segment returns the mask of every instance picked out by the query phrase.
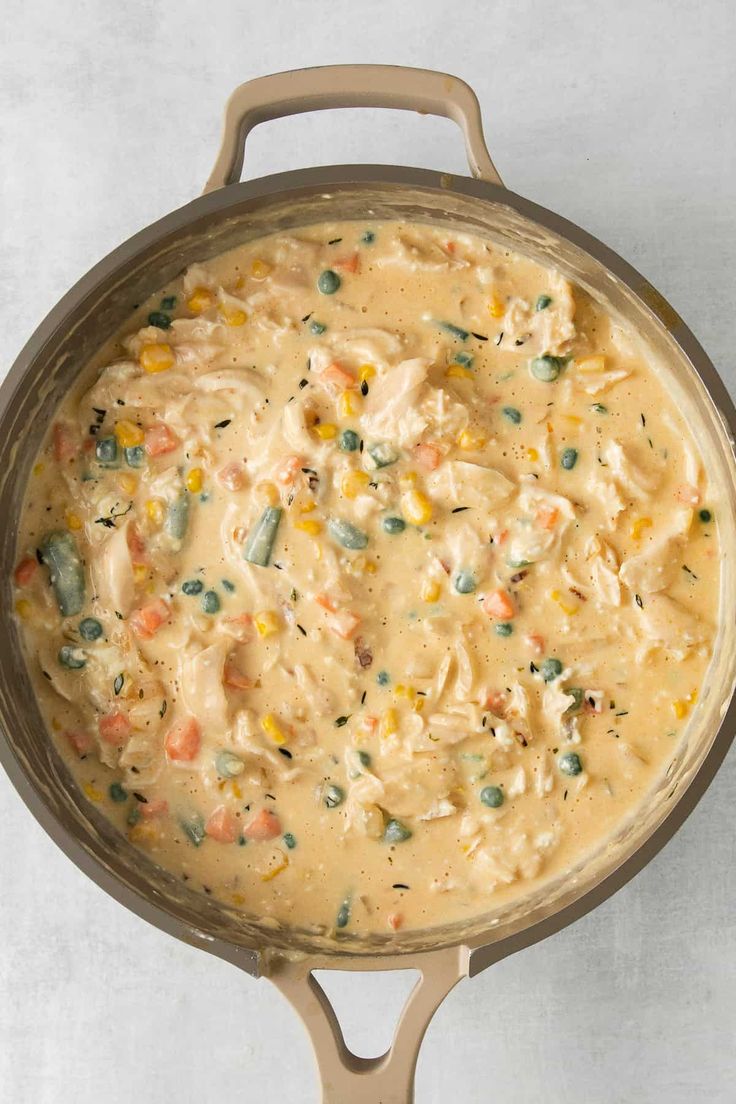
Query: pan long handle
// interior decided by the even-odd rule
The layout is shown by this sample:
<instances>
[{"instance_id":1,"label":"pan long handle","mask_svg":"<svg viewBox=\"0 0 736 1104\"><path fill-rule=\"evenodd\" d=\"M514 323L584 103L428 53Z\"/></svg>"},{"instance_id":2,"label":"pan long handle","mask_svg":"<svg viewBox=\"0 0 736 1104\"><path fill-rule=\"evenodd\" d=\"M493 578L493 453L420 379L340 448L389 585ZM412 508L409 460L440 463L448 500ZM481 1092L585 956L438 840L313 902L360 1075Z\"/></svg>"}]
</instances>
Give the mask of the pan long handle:
<instances>
[{"instance_id":1,"label":"pan long handle","mask_svg":"<svg viewBox=\"0 0 736 1104\"><path fill-rule=\"evenodd\" d=\"M273 959L268 976L292 1005L302 1020L310 1036L318 1066L322 1089L322 1104L413 1104L415 1070L420 1047L431 1018L447 994L468 971L468 953L466 948L456 947L421 955L407 956L406 968L418 969L421 975L405 1004L390 1047L381 1057L367 1059L356 1056L348 1049L335 1013L324 991L312 973L315 963ZM378 959L353 959L332 964L337 969L386 969L385 961ZM328 960L320 962L319 968L328 967Z\"/></svg>"},{"instance_id":2,"label":"pan long handle","mask_svg":"<svg viewBox=\"0 0 736 1104\"><path fill-rule=\"evenodd\" d=\"M254 79L239 86L232 94L227 105L221 146L214 168L204 189L205 193L237 182L241 175L247 136L258 123L296 114L323 109L354 107L377 107L405 109L454 119L464 133L468 162L473 176L501 186L502 181L492 162L484 138L479 103L473 91L462 79L441 72L401 66L365 64L316 67L279 73Z\"/></svg>"}]
</instances>

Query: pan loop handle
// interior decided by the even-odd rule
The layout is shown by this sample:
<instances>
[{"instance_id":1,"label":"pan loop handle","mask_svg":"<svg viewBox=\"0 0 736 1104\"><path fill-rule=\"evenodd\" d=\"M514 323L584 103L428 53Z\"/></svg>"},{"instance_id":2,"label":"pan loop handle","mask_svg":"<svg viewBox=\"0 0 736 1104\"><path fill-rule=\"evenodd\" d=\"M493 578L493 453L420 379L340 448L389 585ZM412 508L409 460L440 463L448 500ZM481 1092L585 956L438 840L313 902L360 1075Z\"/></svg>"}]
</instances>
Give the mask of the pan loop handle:
<instances>
[{"instance_id":1,"label":"pan loop handle","mask_svg":"<svg viewBox=\"0 0 736 1104\"><path fill-rule=\"evenodd\" d=\"M246 138L258 123L315 110L355 107L379 107L409 110L453 119L463 131L471 174L477 178L503 187L502 181L492 162L484 138L479 103L473 90L461 79L441 72L401 66L365 64L316 67L284 72L254 79L239 86L232 94L227 104L221 146L214 168L204 189L205 193L239 182L242 170Z\"/></svg>"},{"instance_id":2,"label":"pan loop handle","mask_svg":"<svg viewBox=\"0 0 736 1104\"><path fill-rule=\"evenodd\" d=\"M363 1058L355 1055L348 1048L334 1010L325 992L313 975L314 963L292 961L280 958L272 960L268 977L289 1001L302 1020L312 1042L321 1080L323 1104L414 1104L414 1077L420 1047L431 1018L448 993L468 972L468 949L455 947L422 955L407 956L405 969L418 969L421 975L404 1005L391 1045L386 1053L376 1058ZM334 969L386 969L386 962L380 959L354 959L331 964ZM329 968L329 962L322 961L318 968Z\"/></svg>"}]
</instances>

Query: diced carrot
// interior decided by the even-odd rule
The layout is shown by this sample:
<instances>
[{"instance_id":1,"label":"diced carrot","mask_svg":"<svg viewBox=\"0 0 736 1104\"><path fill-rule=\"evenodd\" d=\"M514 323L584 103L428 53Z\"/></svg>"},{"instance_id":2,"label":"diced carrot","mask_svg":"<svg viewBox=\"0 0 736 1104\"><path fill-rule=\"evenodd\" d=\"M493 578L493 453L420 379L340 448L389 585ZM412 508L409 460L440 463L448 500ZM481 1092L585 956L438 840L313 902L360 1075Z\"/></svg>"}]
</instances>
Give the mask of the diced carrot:
<instances>
[{"instance_id":1,"label":"diced carrot","mask_svg":"<svg viewBox=\"0 0 736 1104\"><path fill-rule=\"evenodd\" d=\"M37 560L33 557L28 557L19 562L14 573L14 582L19 587L25 587L31 582L36 572L38 565Z\"/></svg>"},{"instance_id":2,"label":"diced carrot","mask_svg":"<svg viewBox=\"0 0 736 1104\"><path fill-rule=\"evenodd\" d=\"M489 691L486 697L485 707L501 718L504 714L506 706L506 695L500 691Z\"/></svg>"},{"instance_id":3,"label":"diced carrot","mask_svg":"<svg viewBox=\"0 0 736 1104\"><path fill-rule=\"evenodd\" d=\"M163 455L175 450L179 445L179 440L170 428L164 422L157 422L146 431L144 445L146 453L152 457Z\"/></svg>"},{"instance_id":4,"label":"diced carrot","mask_svg":"<svg viewBox=\"0 0 736 1104\"><path fill-rule=\"evenodd\" d=\"M360 266L360 255L356 252L349 256L344 256L333 261L332 267L350 273L358 273Z\"/></svg>"},{"instance_id":5,"label":"diced carrot","mask_svg":"<svg viewBox=\"0 0 736 1104\"><path fill-rule=\"evenodd\" d=\"M98 726L100 737L107 743L114 746L119 746L126 742L130 735L131 729L131 724L127 715L119 710L98 717Z\"/></svg>"},{"instance_id":6,"label":"diced carrot","mask_svg":"<svg viewBox=\"0 0 736 1104\"><path fill-rule=\"evenodd\" d=\"M193 717L189 717L171 726L165 738L165 747L168 758L174 761L191 761L197 756L201 745L201 730L198 721Z\"/></svg>"},{"instance_id":7,"label":"diced carrot","mask_svg":"<svg viewBox=\"0 0 736 1104\"><path fill-rule=\"evenodd\" d=\"M482 609L490 616L505 621L513 618L515 611L514 603L509 595L503 590L499 588L486 593L482 603Z\"/></svg>"},{"instance_id":8,"label":"diced carrot","mask_svg":"<svg viewBox=\"0 0 736 1104\"><path fill-rule=\"evenodd\" d=\"M94 741L90 734L80 729L65 730L62 736L70 743L72 747L80 756L84 756L93 750L94 745Z\"/></svg>"},{"instance_id":9,"label":"diced carrot","mask_svg":"<svg viewBox=\"0 0 736 1104\"><path fill-rule=\"evenodd\" d=\"M254 685L254 681L241 672L235 664L229 658L224 665L223 679L225 686L238 690L246 690L251 689Z\"/></svg>"},{"instance_id":10,"label":"diced carrot","mask_svg":"<svg viewBox=\"0 0 736 1104\"><path fill-rule=\"evenodd\" d=\"M450 254L454 254L456 249L456 243L453 241L447 241L445 248Z\"/></svg>"},{"instance_id":11,"label":"diced carrot","mask_svg":"<svg viewBox=\"0 0 736 1104\"><path fill-rule=\"evenodd\" d=\"M54 425L52 433L53 451L55 460L59 462L67 462L73 459L78 455L79 449L79 442L71 427L63 423L58 422Z\"/></svg>"},{"instance_id":12,"label":"diced carrot","mask_svg":"<svg viewBox=\"0 0 736 1104\"><path fill-rule=\"evenodd\" d=\"M263 808L254 816L244 828L243 833L246 838L257 841L268 841L280 835L282 831L280 820L274 813L267 809Z\"/></svg>"},{"instance_id":13,"label":"diced carrot","mask_svg":"<svg viewBox=\"0 0 736 1104\"><path fill-rule=\"evenodd\" d=\"M244 486L245 480L245 474L243 465L237 462L232 462L228 464L217 473L217 478L222 486L231 491L235 491L239 490Z\"/></svg>"},{"instance_id":14,"label":"diced carrot","mask_svg":"<svg viewBox=\"0 0 736 1104\"><path fill-rule=\"evenodd\" d=\"M148 819L152 819L158 816L165 815L169 810L168 802L164 799L151 799L144 803L139 803L138 809L142 817Z\"/></svg>"},{"instance_id":15,"label":"diced carrot","mask_svg":"<svg viewBox=\"0 0 736 1104\"><path fill-rule=\"evenodd\" d=\"M509 534L508 530L504 529L496 536L495 541L497 545L502 546L505 544L508 538Z\"/></svg>"},{"instance_id":16,"label":"diced carrot","mask_svg":"<svg viewBox=\"0 0 736 1104\"><path fill-rule=\"evenodd\" d=\"M403 916L399 913L393 913L388 915L387 922L392 931L398 931L403 925Z\"/></svg>"},{"instance_id":17,"label":"diced carrot","mask_svg":"<svg viewBox=\"0 0 736 1104\"><path fill-rule=\"evenodd\" d=\"M255 634L254 624L252 615L248 613L243 613L233 616L228 616L223 618L223 623L232 626L230 633L233 636L241 643L248 643L254 638Z\"/></svg>"},{"instance_id":18,"label":"diced carrot","mask_svg":"<svg viewBox=\"0 0 736 1104\"><path fill-rule=\"evenodd\" d=\"M348 610L339 610L330 614L327 620L328 627L337 635L343 639L347 640L352 638L361 622L360 616Z\"/></svg>"},{"instance_id":19,"label":"diced carrot","mask_svg":"<svg viewBox=\"0 0 736 1104\"><path fill-rule=\"evenodd\" d=\"M159 598L133 611L129 620L130 627L137 637L143 640L151 640L161 625L168 620L170 613L168 605L164 600Z\"/></svg>"},{"instance_id":20,"label":"diced carrot","mask_svg":"<svg viewBox=\"0 0 736 1104\"><path fill-rule=\"evenodd\" d=\"M285 485L289 485L293 484L305 462L303 458L297 455L289 455L282 460L275 470L274 477L278 483Z\"/></svg>"},{"instance_id":21,"label":"diced carrot","mask_svg":"<svg viewBox=\"0 0 736 1104\"><path fill-rule=\"evenodd\" d=\"M434 471L440 464L442 457L442 451L435 445L427 443L421 443L415 446L414 453L417 464L426 471Z\"/></svg>"},{"instance_id":22,"label":"diced carrot","mask_svg":"<svg viewBox=\"0 0 736 1104\"><path fill-rule=\"evenodd\" d=\"M333 361L320 375L320 380L331 390L335 392L341 392L356 387L356 378L338 363Z\"/></svg>"},{"instance_id":23,"label":"diced carrot","mask_svg":"<svg viewBox=\"0 0 736 1104\"><path fill-rule=\"evenodd\" d=\"M538 634L530 634L525 637L525 641L532 653L536 655L542 655L544 651L544 638Z\"/></svg>"},{"instance_id":24,"label":"diced carrot","mask_svg":"<svg viewBox=\"0 0 736 1104\"><path fill-rule=\"evenodd\" d=\"M699 504L700 500L700 493L697 487L693 485L685 483L678 486L675 492L675 497L680 503L691 506L695 506Z\"/></svg>"},{"instance_id":25,"label":"diced carrot","mask_svg":"<svg viewBox=\"0 0 736 1104\"><path fill-rule=\"evenodd\" d=\"M556 525L559 515L559 510L553 507L543 506L537 511L536 518L537 524L542 528L546 530L552 530Z\"/></svg>"},{"instance_id":26,"label":"diced carrot","mask_svg":"<svg viewBox=\"0 0 736 1104\"><path fill-rule=\"evenodd\" d=\"M133 562L138 563L145 562L146 544L137 528L135 524L130 524L127 530L127 543Z\"/></svg>"},{"instance_id":27,"label":"diced carrot","mask_svg":"<svg viewBox=\"0 0 736 1104\"><path fill-rule=\"evenodd\" d=\"M315 601L325 609L331 612L335 612L338 608L338 605L334 598L325 593L320 593L315 596Z\"/></svg>"},{"instance_id":28,"label":"diced carrot","mask_svg":"<svg viewBox=\"0 0 736 1104\"><path fill-rule=\"evenodd\" d=\"M208 819L205 826L206 834L217 841L223 843L234 843L238 836L238 823L233 813L224 805L218 805Z\"/></svg>"}]
</instances>

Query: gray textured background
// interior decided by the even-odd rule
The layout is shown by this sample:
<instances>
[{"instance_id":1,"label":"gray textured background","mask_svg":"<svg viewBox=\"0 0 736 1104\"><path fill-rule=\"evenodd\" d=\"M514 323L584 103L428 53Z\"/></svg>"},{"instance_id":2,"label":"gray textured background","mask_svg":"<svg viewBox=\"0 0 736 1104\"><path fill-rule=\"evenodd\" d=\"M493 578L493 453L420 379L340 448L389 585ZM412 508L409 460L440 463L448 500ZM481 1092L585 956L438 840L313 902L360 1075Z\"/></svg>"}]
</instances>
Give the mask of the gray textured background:
<instances>
[{"instance_id":1,"label":"gray textured background","mask_svg":"<svg viewBox=\"0 0 736 1104\"><path fill-rule=\"evenodd\" d=\"M0 363L4 371L36 324L68 286L115 244L199 191L213 162L224 101L237 82L271 71L330 62L397 62L445 69L466 77L480 96L493 158L509 186L582 224L624 254L658 286L689 322L734 390L736 87L733 76L736 12L733 0L506 0L445 0L309 2L305 0L144 2L3 0L0 51ZM418 1104L487 1102L573 1104L732 1102L736 1097L736 849L734 845L736 756L732 753L700 807L663 854L613 900L566 931L455 989L430 1027L418 1067ZM268 1098L297 1104L318 1100L312 1057L301 1027L275 990L144 925L86 880L45 837L2 776L0 792L0 1099L17 1104L194 1104ZM246 170L251 176L309 164L369 160L464 171L461 142L451 123L383 112L351 112L271 123L252 136ZM353 1042L369 1049L386 1031L404 981L353 977L337 985Z\"/></svg>"}]
</instances>

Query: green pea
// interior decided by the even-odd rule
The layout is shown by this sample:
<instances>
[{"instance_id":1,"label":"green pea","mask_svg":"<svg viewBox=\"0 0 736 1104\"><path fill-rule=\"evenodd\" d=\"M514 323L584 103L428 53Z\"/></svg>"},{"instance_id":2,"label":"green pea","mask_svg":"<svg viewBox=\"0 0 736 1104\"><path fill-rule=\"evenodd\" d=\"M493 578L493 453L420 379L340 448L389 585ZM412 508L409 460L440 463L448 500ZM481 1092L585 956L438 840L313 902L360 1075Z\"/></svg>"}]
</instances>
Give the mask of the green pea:
<instances>
[{"instance_id":1,"label":"green pea","mask_svg":"<svg viewBox=\"0 0 736 1104\"><path fill-rule=\"evenodd\" d=\"M361 765L366 768L371 765L371 759L370 754L362 750L357 750L357 756Z\"/></svg>"},{"instance_id":2,"label":"green pea","mask_svg":"<svg viewBox=\"0 0 736 1104\"><path fill-rule=\"evenodd\" d=\"M579 775L583 771L583 766L579 755L574 752L568 752L559 757L558 765L561 772L566 775L572 777Z\"/></svg>"},{"instance_id":3,"label":"green pea","mask_svg":"<svg viewBox=\"0 0 736 1104\"><path fill-rule=\"evenodd\" d=\"M359 447L360 440L359 436L354 430L346 429L340 435L338 442L339 449L344 452L355 452Z\"/></svg>"},{"instance_id":4,"label":"green pea","mask_svg":"<svg viewBox=\"0 0 736 1104\"><path fill-rule=\"evenodd\" d=\"M386 823L383 836L384 841L388 843L398 843L403 842L411 838L412 834L411 830L401 822L394 818L390 818Z\"/></svg>"},{"instance_id":5,"label":"green pea","mask_svg":"<svg viewBox=\"0 0 736 1104\"><path fill-rule=\"evenodd\" d=\"M215 614L220 610L221 604L218 594L213 590L208 590L203 595L201 601L201 605L204 612L208 614Z\"/></svg>"},{"instance_id":6,"label":"green pea","mask_svg":"<svg viewBox=\"0 0 736 1104\"><path fill-rule=\"evenodd\" d=\"M361 237L360 241L364 244L372 244L375 240L375 233L371 230L366 230Z\"/></svg>"},{"instance_id":7,"label":"green pea","mask_svg":"<svg viewBox=\"0 0 736 1104\"><path fill-rule=\"evenodd\" d=\"M161 299L160 308L165 311L170 311L174 309L177 302L177 298L174 294L170 296L167 296Z\"/></svg>"},{"instance_id":8,"label":"green pea","mask_svg":"<svg viewBox=\"0 0 736 1104\"><path fill-rule=\"evenodd\" d=\"M532 358L530 362L530 370L533 377L542 382L553 382L558 378L562 370L568 362L569 358L565 357L558 357L547 354L543 356Z\"/></svg>"},{"instance_id":9,"label":"green pea","mask_svg":"<svg viewBox=\"0 0 736 1104\"><path fill-rule=\"evenodd\" d=\"M233 593L236 589L235 585L230 580L226 579L222 579L221 584L225 590L229 593Z\"/></svg>"},{"instance_id":10,"label":"green pea","mask_svg":"<svg viewBox=\"0 0 736 1104\"><path fill-rule=\"evenodd\" d=\"M565 688L564 692L568 697L572 696L574 700L570 706L565 711L566 714L570 714L578 711L582 706L584 698L584 692L583 688L575 687Z\"/></svg>"},{"instance_id":11,"label":"green pea","mask_svg":"<svg viewBox=\"0 0 736 1104\"><path fill-rule=\"evenodd\" d=\"M143 446L137 445L124 448L124 455L127 465L134 468L139 468L143 465L145 457L145 452Z\"/></svg>"},{"instance_id":12,"label":"green pea","mask_svg":"<svg viewBox=\"0 0 736 1104\"><path fill-rule=\"evenodd\" d=\"M472 368L474 361L474 357L468 353L463 351L459 351L454 355L453 362L467 368Z\"/></svg>"},{"instance_id":13,"label":"green pea","mask_svg":"<svg viewBox=\"0 0 736 1104\"><path fill-rule=\"evenodd\" d=\"M387 534L398 534L404 531L406 527L406 524L403 518L396 516L388 516L383 518L382 523L382 527Z\"/></svg>"},{"instance_id":14,"label":"green pea","mask_svg":"<svg viewBox=\"0 0 736 1104\"><path fill-rule=\"evenodd\" d=\"M337 273L330 269L322 271L319 277L317 283L318 290L323 294L328 295L334 294L341 287L341 279Z\"/></svg>"},{"instance_id":15,"label":"green pea","mask_svg":"<svg viewBox=\"0 0 736 1104\"><path fill-rule=\"evenodd\" d=\"M390 677L387 671L383 670L378 672L376 679L377 683L381 686L387 686L390 682Z\"/></svg>"},{"instance_id":16,"label":"green pea","mask_svg":"<svg viewBox=\"0 0 736 1104\"><path fill-rule=\"evenodd\" d=\"M63 645L58 652L58 659L60 664L69 669L81 669L85 667L86 663L86 656L84 651L72 645Z\"/></svg>"},{"instance_id":17,"label":"green pea","mask_svg":"<svg viewBox=\"0 0 736 1104\"><path fill-rule=\"evenodd\" d=\"M480 792L480 801L489 808L499 808L504 802L504 793L500 787L495 785L490 785L483 788Z\"/></svg>"},{"instance_id":18,"label":"green pea","mask_svg":"<svg viewBox=\"0 0 736 1104\"><path fill-rule=\"evenodd\" d=\"M127 792L118 781L114 781L109 787L108 792L112 801L118 803L122 803L126 801L128 796Z\"/></svg>"},{"instance_id":19,"label":"green pea","mask_svg":"<svg viewBox=\"0 0 736 1104\"><path fill-rule=\"evenodd\" d=\"M283 835L283 841L285 845L288 849L293 850L297 845L295 836L292 833L288 832Z\"/></svg>"},{"instance_id":20,"label":"green pea","mask_svg":"<svg viewBox=\"0 0 736 1104\"><path fill-rule=\"evenodd\" d=\"M182 584L181 589L184 594L190 596L194 596L201 593L204 585L202 581L198 579L191 579L189 580L185 580Z\"/></svg>"},{"instance_id":21,"label":"green pea","mask_svg":"<svg viewBox=\"0 0 736 1104\"><path fill-rule=\"evenodd\" d=\"M502 413L507 420L516 425L520 424L522 420L522 414L516 407L507 406L502 408Z\"/></svg>"},{"instance_id":22,"label":"green pea","mask_svg":"<svg viewBox=\"0 0 736 1104\"><path fill-rule=\"evenodd\" d=\"M342 804L345 798L345 793L341 787L333 783L329 783L324 787L323 794L323 802L327 808L334 808Z\"/></svg>"},{"instance_id":23,"label":"green pea","mask_svg":"<svg viewBox=\"0 0 736 1104\"><path fill-rule=\"evenodd\" d=\"M494 630L496 634L502 637L507 637L511 635L513 631L513 624L506 622L499 622L494 625Z\"/></svg>"},{"instance_id":24,"label":"green pea","mask_svg":"<svg viewBox=\"0 0 736 1104\"><path fill-rule=\"evenodd\" d=\"M568 470L572 470L576 465L578 458L578 450L574 448L566 448L562 451L560 462L563 469Z\"/></svg>"},{"instance_id":25,"label":"green pea","mask_svg":"<svg viewBox=\"0 0 736 1104\"><path fill-rule=\"evenodd\" d=\"M535 306L535 311L541 311L546 309L552 302L552 299L549 295L543 294L537 298Z\"/></svg>"},{"instance_id":26,"label":"green pea","mask_svg":"<svg viewBox=\"0 0 736 1104\"><path fill-rule=\"evenodd\" d=\"M706 524L712 521L712 514L710 510L704 508L699 511L699 517L700 521Z\"/></svg>"},{"instance_id":27,"label":"green pea","mask_svg":"<svg viewBox=\"0 0 736 1104\"><path fill-rule=\"evenodd\" d=\"M350 919L350 910L351 908L350 901L346 899L341 905L338 911L336 919L336 926L341 929L346 927Z\"/></svg>"},{"instance_id":28,"label":"green pea","mask_svg":"<svg viewBox=\"0 0 736 1104\"><path fill-rule=\"evenodd\" d=\"M140 809L138 803L132 805L128 812L126 819L126 824L131 827L135 826L140 821L141 817Z\"/></svg>"},{"instance_id":29,"label":"green pea","mask_svg":"<svg viewBox=\"0 0 736 1104\"><path fill-rule=\"evenodd\" d=\"M545 682L550 682L557 678L561 675L563 668L561 661L556 658L547 658L540 664L540 671Z\"/></svg>"},{"instance_id":30,"label":"green pea","mask_svg":"<svg viewBox=\"0 0 736 1104\"><path fill-rule=\"evenodd\" d=\"M90 617L82 620L79 625L80 636L87 641L94 641L100 638L103 633L103 627L99 620Z\"/></svg>"},{"instance_id":31,"label":"green pea","mask_svg":"<svg viewBox=\"0 0 736 1104\"><path fill-rule=\"evenodd\" d=\"M454 588L458 594L466 594L473 593L477 586L476 581L472 573L466 570L462 570L457 573L453 581Z\"/></svg>"},{"instance_id":32,"label":"green pea","mask_svg":"<svg viewBox=\"0 0 736 1104\"><path fill-rule=\"evenodd\" d=\"M327 329L326 325L315 320L310 323L310 332L313 334L318 336L323 334Z\"/></svg>"},{"instance_id":33,"label":"green pea","mask_svg":"<svg viewBox=\"0 0 736 1104\"><path fill-rule=\"evenodd\" d=\"M171 318L165 313L161 311L154 311L148 314L148 324L150 325L164 330L170 328L171 324Z\"/></svg>"},{"instance_id":34,"label":"green pea","mask_svg":"<svg viewBox=\"0 0 736 1104\"><path fill-rule=\"evenodd\" d=\"M95 446L95 454L98 461L105 466L111 466L117 463L118 457L118 443L114 436L97 439Z\"/></svg>"},{"instance_id":35,"label":"green pea","mask_svg":"<svg viewBox=\"0 0 736 1104\"><path fill-rule=\"evenodd\" d=\"M223 749L217 752L215 759L215 765L218 775L224 778L233 778L241 774L245 768L245 763L237 754L225 749Z\"/></svg>"}]
</instances>

